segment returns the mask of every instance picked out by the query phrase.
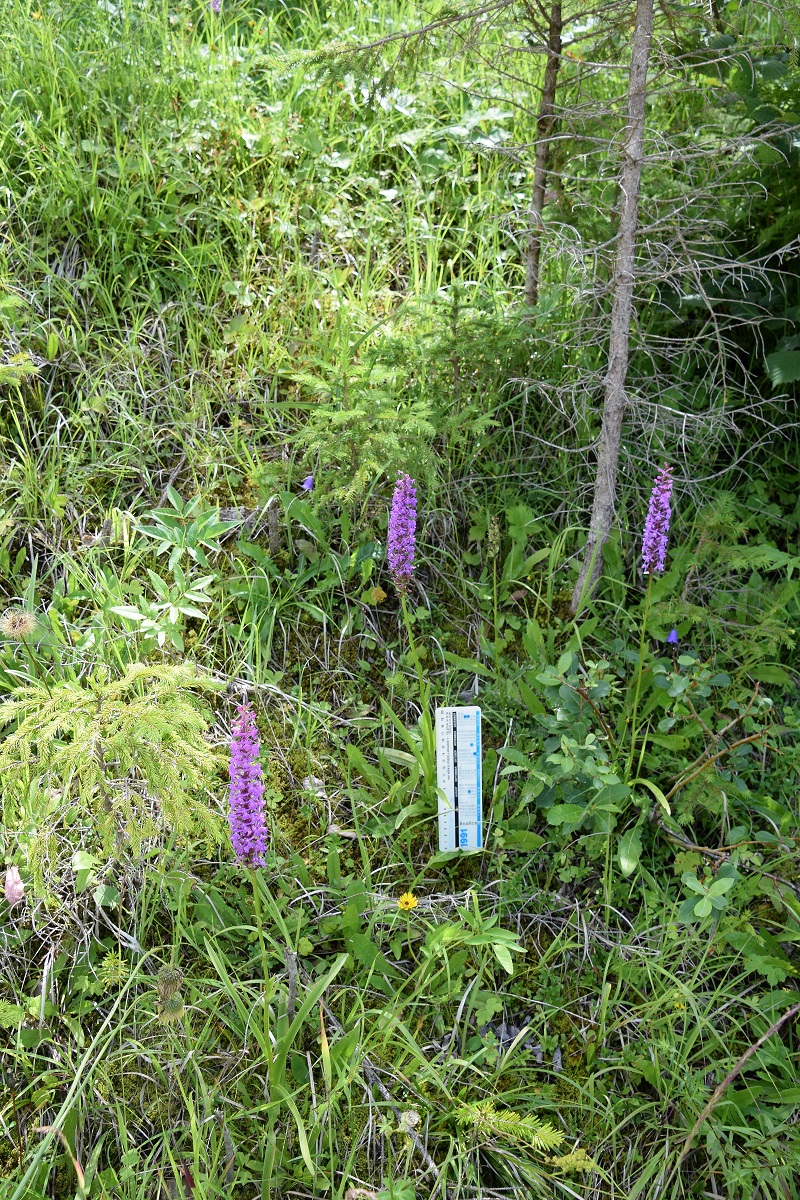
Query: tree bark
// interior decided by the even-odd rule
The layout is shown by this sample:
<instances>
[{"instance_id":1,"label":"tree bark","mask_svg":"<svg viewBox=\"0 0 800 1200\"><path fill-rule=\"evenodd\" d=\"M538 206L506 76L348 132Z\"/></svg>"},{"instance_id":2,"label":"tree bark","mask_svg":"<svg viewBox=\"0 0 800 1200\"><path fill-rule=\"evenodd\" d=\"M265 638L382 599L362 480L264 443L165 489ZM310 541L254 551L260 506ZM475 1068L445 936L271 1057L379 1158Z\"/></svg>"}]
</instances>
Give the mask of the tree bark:
<instances>
[{"instance_id":1,"label":"tree bark","mask_svg":"<svg viewBox=\"0 0 800 1200\"><path fill-rule=\"evenodd\" d=\"M643 155L646 82L653 25L654 0L637 0L632 44L627 103L627 119L619 180L621 202L614 276L612 284L612 303L607 371L605 379L602 427L597 449L596 475L592 511L582 567L571 601L572 612L576 614L591 595L602 572L602 550L613 523L623 419L627 401L625 389L629 352L629 340L632 310L639 195Z\"/></svg>"},{"instance_id":2,"label":"tree bark","mask_svg":"<svg viewBox=\"0 0 800 1200\"><path fill-rule=\"evenodd\" d=\"M526 274L524 296L527 307L535 308L538 302L542 232L543 228L542 215L544 206L548 163L550 152L550 141L555 123L555 97L562 45L562 23L561 0L553 0L548 23L547 60L544 77L541 104L537 121L537 132L531 212L533 227L526 254Z\"/></svg>"}]
</instances>

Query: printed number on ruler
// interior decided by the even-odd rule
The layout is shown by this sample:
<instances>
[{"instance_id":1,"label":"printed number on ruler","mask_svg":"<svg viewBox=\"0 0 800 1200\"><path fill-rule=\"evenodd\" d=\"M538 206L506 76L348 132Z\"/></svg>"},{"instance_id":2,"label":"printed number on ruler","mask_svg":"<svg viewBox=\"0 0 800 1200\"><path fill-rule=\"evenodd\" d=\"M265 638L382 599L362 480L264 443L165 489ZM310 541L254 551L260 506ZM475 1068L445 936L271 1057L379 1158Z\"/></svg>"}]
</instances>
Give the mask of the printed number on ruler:
<instances>
[{"instance_id":1,"label":"printed number on ruler","mask_svg":"<svg viewBox=\"0 0 800 1200\"><path fill-rule=\"evenodd\" d=\"M440 708L436 710L437 785L439 789L439 850L480 848L482 844L481 769L481 709L475 706Z\"/></svg>"}]
</instances>

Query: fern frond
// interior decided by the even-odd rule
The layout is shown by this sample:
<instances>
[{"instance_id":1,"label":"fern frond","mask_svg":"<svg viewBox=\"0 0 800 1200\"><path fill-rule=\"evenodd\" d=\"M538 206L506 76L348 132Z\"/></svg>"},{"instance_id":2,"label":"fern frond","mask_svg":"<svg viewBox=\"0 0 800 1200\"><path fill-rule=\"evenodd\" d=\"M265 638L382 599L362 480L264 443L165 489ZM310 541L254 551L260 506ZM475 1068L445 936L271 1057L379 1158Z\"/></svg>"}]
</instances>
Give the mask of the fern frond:
<instances>
[{"instance_id":1,"label":"fern frond","mask_svg":"<svg viewBox=\"0 0 800 1200\"><path fill-rule=\"evenodd\" d=\"M0 1028L7 1029L12 1029L19 1025L26 1017L26 1012L21 1006L5 1001L0 1001Z\"/></svg>"}]
</instances>

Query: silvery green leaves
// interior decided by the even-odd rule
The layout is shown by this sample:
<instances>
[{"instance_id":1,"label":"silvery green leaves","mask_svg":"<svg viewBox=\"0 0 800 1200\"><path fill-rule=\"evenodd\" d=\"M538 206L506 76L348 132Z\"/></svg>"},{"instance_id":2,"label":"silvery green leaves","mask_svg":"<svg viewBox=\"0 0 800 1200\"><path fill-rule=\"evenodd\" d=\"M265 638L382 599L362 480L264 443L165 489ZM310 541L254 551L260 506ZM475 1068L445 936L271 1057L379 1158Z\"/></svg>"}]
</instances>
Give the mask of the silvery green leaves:
<instances>
[{"instance_id":1,"label":"silvery green leaves","mask_svg":"<svg viewBox=\"0 0 800 1200\"><path fill-rule=\"evenodd\" d=\"M186 616L202 619L207 615L197 606L210 604L212 598L206 590L215 582L212 575L199 578L187 578L177 561L173 569L173 580L171 584L148 567L147 573L156 599L152 600L142 595L137 596L135 603L112 606L109 611L137 624L139 633L143 636L143 649L147 650L156 645L162 649L166 642L181 652L185 649L182 631Z\"/></svg>"},{"instance_id":2,"label":"silvery green leaves","mask_svg":"<svg viewBox=\"0 0 800 1200\"><path fill-rule=\"evenodd\" d=\"M678 912L678 921L688 924L696 920L703 920L712 915L717 919L727 905L729 894L739 877L737 870L731 863L721 865L715 879L700 881L692 871L685 871L682 876L682 883L692 894L683 901Z\"/></svg>"},{"instance_id":3,"label":"silvery green leaves","mask_svg":"<svg viewBox=\"0 0 800 1200\"><path fill-rule=\"evenodd\" d=\"M200 509L200 496L184 503L175 489L169 486L166 494L171 507L152 510L145 515L154 524L148 525L137 523L139 533L157 542L156 555L169 554L169 567L173 571L185 553L207 570L208 564L205 552L218 553L221 548L219 538L238 526L238 522L220 521L217 508Z\"/></svg>"}]
</instances>

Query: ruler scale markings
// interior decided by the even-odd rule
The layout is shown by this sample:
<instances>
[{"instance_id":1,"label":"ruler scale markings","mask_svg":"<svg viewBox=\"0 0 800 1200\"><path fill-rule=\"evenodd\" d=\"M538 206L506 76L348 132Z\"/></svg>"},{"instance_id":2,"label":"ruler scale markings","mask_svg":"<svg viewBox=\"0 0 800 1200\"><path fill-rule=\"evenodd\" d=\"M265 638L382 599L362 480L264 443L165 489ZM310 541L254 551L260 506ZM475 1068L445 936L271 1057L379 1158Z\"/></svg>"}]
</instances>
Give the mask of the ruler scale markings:
<instances>
[{"instance_id":1,"label":"ruler scale markings","mask_svg":"<svg viewBox=\"0 0 800 1200\"><path fill-rule=\"evenodd\" d=\"M439 850L463 849L467 850L480 848L482 843L481 780L481 715L478 706L437 708L436 723L437 785L439 790Z\"/></svg>"},{"instance_id":2,"label":"ruler scale markings","mask_svg":"<svg viewBox=\"0 0 800 1200\"><path fill-rule=\"evenodd\" d=\"M460 830L459 758L458 753L458 741L457 714L453 711L452 718L452 738L453 760L453 796L454 818L454 836L456 840L459 838Z\"/></svg>"}]
</instances>

